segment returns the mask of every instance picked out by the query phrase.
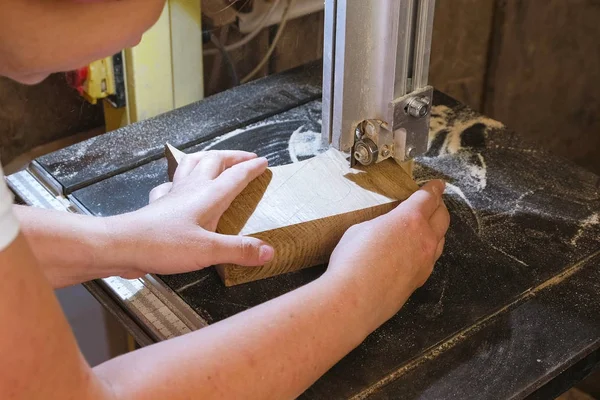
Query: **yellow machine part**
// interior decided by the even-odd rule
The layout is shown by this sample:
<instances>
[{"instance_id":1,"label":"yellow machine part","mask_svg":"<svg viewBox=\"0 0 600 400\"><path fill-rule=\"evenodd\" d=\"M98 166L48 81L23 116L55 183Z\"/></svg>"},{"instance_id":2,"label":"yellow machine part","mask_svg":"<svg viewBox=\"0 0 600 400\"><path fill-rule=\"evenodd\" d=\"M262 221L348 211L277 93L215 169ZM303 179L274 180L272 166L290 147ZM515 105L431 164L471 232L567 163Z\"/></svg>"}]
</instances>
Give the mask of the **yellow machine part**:
<instances>
[{"instance_id":1,"label":"yellow machine part","mask_svg":"<svg viewBox=\"0 0 600 400\"><path fill-rule=\"evenodd\" d=\"M95 61L88 65L88 75L83 87L83 95L91 104L96 104L98 100L103 99L111 95L116 94L116 87L115 80L112 57L107 57L103 59Z\"/></svg>"},{"instance_id":2,"label":"yellow machine part","mask_svg":"<svg viewBox=\"0 0 600 400\"><path fill-rule=\"evenodd\" d=\"M201 12L201 0L168 0L160 17L153 27L145 33L140 44L132 48L123 49L123 65L125 84L126 107L116 108L105 98L117 93L112 56L94 62L88 65L88 73L85 81L78 89L84 98L94 104L103 99L106 129L110 131L134 122L144 120L202 99L204 94L203 79L203 66Z\"/></svg>"}]
</instances>

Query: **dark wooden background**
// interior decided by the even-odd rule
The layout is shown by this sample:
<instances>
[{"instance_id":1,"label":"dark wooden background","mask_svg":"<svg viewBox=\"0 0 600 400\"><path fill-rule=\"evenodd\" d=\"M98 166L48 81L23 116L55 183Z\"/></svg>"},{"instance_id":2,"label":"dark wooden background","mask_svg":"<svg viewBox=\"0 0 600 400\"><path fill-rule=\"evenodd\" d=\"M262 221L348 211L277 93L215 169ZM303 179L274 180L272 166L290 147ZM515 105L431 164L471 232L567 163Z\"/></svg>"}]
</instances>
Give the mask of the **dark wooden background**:
<instances>
[{"instance_id":1,"label":"dark wooden background","mask_svg":"<svg viewBox=\"0 0 600 400\"><path fill-rule=\"evenodd\" d=\"M551 151L569 158L600 174L600 0L437 0L430 77L434 86L492 117L497 119ZM86 105L65 83L60 74L36 86L28 87L0 78L0 156L5 163L29 149L52 140L101 125L102 113L100 108ZM323 14L317 13L290 22L271 60L263 70L262 75L287 69L321 57ZM231 54L241 77L254 67L266 50L275 33L275 28L267 28L248 46ZM214 56L205 58L206 94L229 88L231 80L223 67L213 71ZM223 0L203 0L203 11L217 26L214 33L219 34L218 24L232 17L223 7ZM232 28L229 35L230 42L241 36Z\"/></svg>"}]
</instances>

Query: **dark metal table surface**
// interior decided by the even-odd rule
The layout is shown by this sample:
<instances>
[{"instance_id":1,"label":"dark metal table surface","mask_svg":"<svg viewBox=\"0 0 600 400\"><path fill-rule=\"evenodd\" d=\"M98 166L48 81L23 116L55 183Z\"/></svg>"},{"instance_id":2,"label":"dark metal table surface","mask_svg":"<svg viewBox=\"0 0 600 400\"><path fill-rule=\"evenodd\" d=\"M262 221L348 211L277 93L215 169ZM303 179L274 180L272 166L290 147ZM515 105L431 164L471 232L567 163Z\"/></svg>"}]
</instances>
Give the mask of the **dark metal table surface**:
<instances>
[{"instance_id":1,"label":"dark metal table surface","mask_svg":"<svg viewBox=\"0 0 600 400\"><path fill-rule=\"evenodd\" d=\"M411 297L403 309L315 383L302 397L309 399L359 398L370 397L378 399L449 398L463 399L552 398L585 376L598 364L600 341L600 178L569 162L537 150L501 124L476 113L443 94L435 92L429 153L417 160L415 176L420 181L441 177L448 182L445 199L452 217L445 250L428 283ZM167 141L187 151L206 149L246 149L267 157L274 166L308 158L319 152L321 66L314 64L225 92L198 103L45 156L36 161L62 184L65 193L73 195L90 213L104 217L137 209L145 205L150 188L168 180L161 146ZM326 267L318 267L226 289L212 268L192 273L160 277L207 322L214 323L316 279Z\"/></svg>"}]
</instances>

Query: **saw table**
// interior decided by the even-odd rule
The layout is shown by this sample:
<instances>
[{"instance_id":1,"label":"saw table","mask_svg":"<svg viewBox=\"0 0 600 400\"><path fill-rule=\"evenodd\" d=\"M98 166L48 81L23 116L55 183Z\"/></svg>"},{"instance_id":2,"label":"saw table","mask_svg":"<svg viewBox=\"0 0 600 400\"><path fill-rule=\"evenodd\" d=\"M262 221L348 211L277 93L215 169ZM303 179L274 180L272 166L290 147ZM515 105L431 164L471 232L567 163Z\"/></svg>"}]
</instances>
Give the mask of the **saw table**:
<instances>
[{"instance_id":1,"label":"saw table","mask_svg":"<svg viewBox=\"0 0 600 400\"><path fill-rule=\"evenodd\" d=\"M383 399L442 398L470 399L493 398L552 398L583 378L600 362L600 178L571 163L538 150L498 122L485 118L441 93L434 92L431 119L430 146L427 154L416 159L415 178L420 181L441 177L448 182L445 200L452 217L444 252L427 284L416 292L400 312L316 382L302 397L308 399L366 398ZM9 177L9 185L26 204L105 216L136 210L145 205L151 188L168 180L163 148L166 141L188 152L206 149L245 149L267 157L273 166L305 159L321 152L321 65L311 65L238 87L148 121L141 122L39 158L27 170ZM226 289L212 268L174 276L150 276L135 280L110 278L87 283L88 290L118 318L142 346L198 329L273 298L317 278L326 267L317 267Z\"/></svg>"}]
</instances>

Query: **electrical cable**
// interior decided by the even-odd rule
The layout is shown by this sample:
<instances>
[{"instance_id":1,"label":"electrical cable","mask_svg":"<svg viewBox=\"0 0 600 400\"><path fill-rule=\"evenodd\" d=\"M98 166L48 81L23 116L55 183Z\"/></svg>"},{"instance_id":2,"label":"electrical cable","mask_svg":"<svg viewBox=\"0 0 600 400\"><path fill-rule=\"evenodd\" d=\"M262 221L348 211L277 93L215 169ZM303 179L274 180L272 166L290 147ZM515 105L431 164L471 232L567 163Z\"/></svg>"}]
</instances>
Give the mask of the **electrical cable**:
<instances>
[{"instance_id":1,"label":"electrical cable","mask_svg":"<svg viewBox=\"0 0 600 400\"><path fill-rule=\"evenodd\" d=\"M236 86L240 84L239 76L238 75L234 64L229 54L225 48L222 44L212 32L210 35L211 41L217 48L220 52L223 59L227 65L229 71L233 86Z\"/></svg>"},{"instance_id":2,"label":"electrical cable","mask_svg":"<svg viewBox=\"0 0 600 400\"><path fill-rule=\"evenodd\" d=\"M288 20L290 11L295 1L296 0L287 0L287 4L283 14L282 19L276 34L267 52L259 64L247 75L239 82L246 83L256 75L262 68L267 62L270 58L278 42L281 37Z\"/></svg>"},{"instance_id":3,"label":"electrical cable","mask_svg":"<svg viewBox=\"0 0 600 400\"><path fill-rule=\"evenodd\" d=\"M223 60L223 57L220 52L218 55L214 57L212 66L211 71L209 76L208 85L205 89L206 89L208 94L213 93L216 89L221 76ZM229 29L229 25L224 25L226 26L221 27L218 39L221 44L226 42L228 34ZM211 30L207 31L208 37L208 41L212 42L211 36L216 34Z\"/></svg>"},{"instance_id":4,"label":"electrical cable","mask_svg":"<svg viewBox=\"0 0 600 400\"><path fill-rule=\"evenodd\" d=\"M222 66L224 59L226 63L228 63L227 67L229 70L231 88L239 83L239 79L233 61L230 66L228 60L224 58L221 53L214 58L209 81L208 79L207 93L215 93L218 87L220 80L222 70ZM226 43L227 41L230 26L226 25L221 28L218 38L217 48L222 47L222 43ZM209 40L213 41L217 39L215 33L208 33ZM210 38L211 34L215 36L215 38Z\"/></svg>"},{"instance_id":5,"label":"electrical cable","mask_svg":"<svg viewBox=\"0 0 600 400\"><path fill-rule=\"evenodd\" d=\"M245 36L240 40L231 44L223 46L226 51L231 51L236 49L248 43L261 32L281 1L282 0L275 0L273 4L260 22L258 26L252 32ZM203 51L203 55L214 55L219 53L219 49L206 49Z\"/></svg>"}]
</instances>

